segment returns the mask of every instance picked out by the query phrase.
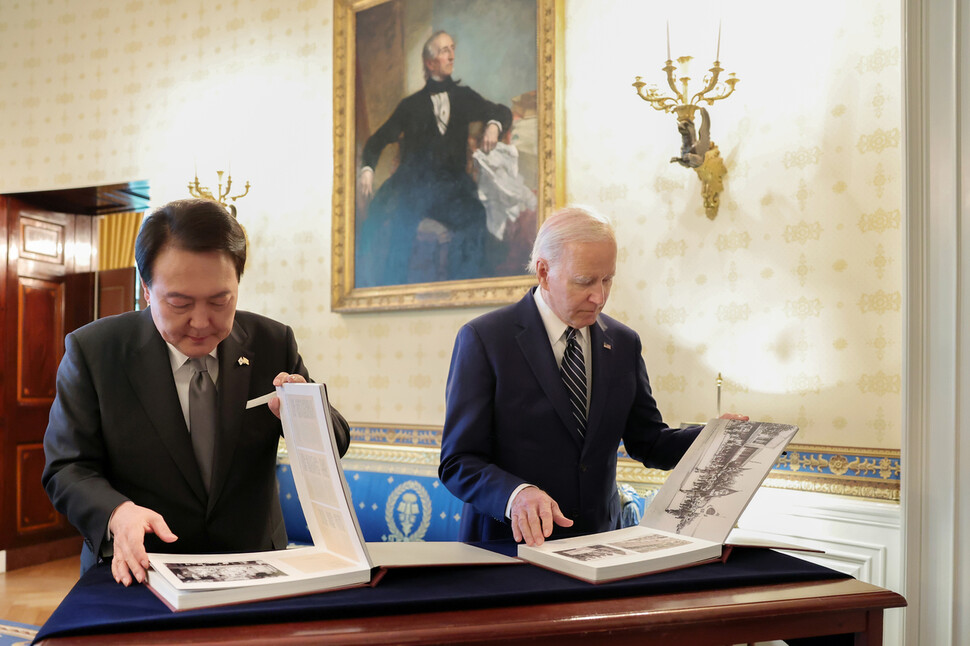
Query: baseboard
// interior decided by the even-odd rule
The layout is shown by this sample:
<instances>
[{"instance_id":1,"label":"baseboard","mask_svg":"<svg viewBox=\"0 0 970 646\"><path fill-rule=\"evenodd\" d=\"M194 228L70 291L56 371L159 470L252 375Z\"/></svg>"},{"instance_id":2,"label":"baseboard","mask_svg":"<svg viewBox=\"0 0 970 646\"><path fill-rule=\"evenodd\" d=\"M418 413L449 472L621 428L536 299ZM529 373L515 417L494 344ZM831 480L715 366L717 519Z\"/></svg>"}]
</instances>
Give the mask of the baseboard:
<instances>
[{"instance_id":1,"label":"baseboard","mask_svg":"<svg viewBox=\"0 0 970 646\"><path fill-rule=\"evenodd\" d=\"M43 563L80 554L83 541L80 536L60 539L20 548L8 548L5 552L5 560L4 567L1 571L13 570Z\"/></svg>"}]
</instances>

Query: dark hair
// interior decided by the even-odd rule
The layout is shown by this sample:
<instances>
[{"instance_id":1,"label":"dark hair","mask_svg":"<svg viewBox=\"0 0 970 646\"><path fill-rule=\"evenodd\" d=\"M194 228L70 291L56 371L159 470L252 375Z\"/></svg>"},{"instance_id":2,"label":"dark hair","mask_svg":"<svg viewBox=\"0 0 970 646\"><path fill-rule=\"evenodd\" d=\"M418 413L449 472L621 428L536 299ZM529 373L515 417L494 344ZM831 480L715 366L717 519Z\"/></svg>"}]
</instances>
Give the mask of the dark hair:
<instances>
[{"instance_id":1,"label":"dark hair","mask_svg":"<svg viewBox=\"0 0 970 646\"><path fill-rule=\"evenodd\" d=\"M215 201L204 199L185 199L171 202L155 210L143 222L135 243L135 257L139 273L146 285L151 285L154 262L162 249L169 245L191 252L223 252L229 255L235 266L237 279L242 278L247 256L247 241L244 229L227 210Z\"/></svg>"}]
</instances>

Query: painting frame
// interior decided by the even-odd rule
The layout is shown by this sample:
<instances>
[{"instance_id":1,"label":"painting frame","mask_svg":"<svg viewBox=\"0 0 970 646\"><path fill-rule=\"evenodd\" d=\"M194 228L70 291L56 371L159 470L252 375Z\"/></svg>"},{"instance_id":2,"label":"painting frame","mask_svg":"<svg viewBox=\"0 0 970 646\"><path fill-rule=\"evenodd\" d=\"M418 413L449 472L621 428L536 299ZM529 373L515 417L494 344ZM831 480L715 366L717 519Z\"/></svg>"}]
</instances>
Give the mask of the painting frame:
<instances>
[{"instance_id":1,"label":"painting frame","mask_svg":"<svg viewBox=\"0 0 970 646\"><path fill-rule=\"evenodd\" d=\"M367 287L355 285L357 168L356 77L357 14L392 0L334 0L333 85L333 129L334 161L332 207L332 241L331 310L337 312L360 312L489 306L516 302L536 279L527 274L524 265L520 275ZM538 119L537 153L536 228L559 206L563 205L565 192L563 96L563 0L534 0L536 8L536 115Z\"/></svg>"}]
</instances>

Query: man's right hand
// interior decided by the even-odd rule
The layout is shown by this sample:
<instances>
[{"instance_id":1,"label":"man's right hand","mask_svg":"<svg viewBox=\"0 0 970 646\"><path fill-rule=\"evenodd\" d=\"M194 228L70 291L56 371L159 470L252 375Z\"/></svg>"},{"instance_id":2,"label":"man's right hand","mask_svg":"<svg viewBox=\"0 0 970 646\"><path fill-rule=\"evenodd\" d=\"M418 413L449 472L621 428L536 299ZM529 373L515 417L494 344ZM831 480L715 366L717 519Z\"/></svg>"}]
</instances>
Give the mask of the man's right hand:
<instances>
[{"instance_id":1,"label":"man's right hand","mask_svg":"<svg viewBox=\"0 0 970 646\"><path fill-rule=\"evenodd\" d=\"M144 537L146 533L153 533L166 543L174 542L178 538L171 531L161 515L147 508L136 505L130 501L126 501L117 507L112 514L108 526L113 544L112 575L117 582L129 587L133 579L141 583L146 580L149 561L144 545Z\"/></svg>"},{"instance_id":2,"label":"man's right hand","mask_svg":"<svg viewBox=\"0 0 970 646\"><path fill-rule=\"evenodd\" d=\"M520 543L524 540L527 545L532 546L541 545L552 533L554 524L563 527L569 527L573 525L573 521L562 514L558 505L547 493L535 486L530 486L521 490L515 497L512 502L509 515L515 541Z\"/></svg>"},{"instance_id":3,"label":"man's right hand","mask_svg":"<svg viewBox=\"0 0 970 646\"><path fill-rule=\"evenodd\" d=\"M372 169L368 168L365 168L360 171L358 179L358 188L359 194L365 201L370 199L373 193L373 179L374 173Z\"/></svg>"}]
</instances>

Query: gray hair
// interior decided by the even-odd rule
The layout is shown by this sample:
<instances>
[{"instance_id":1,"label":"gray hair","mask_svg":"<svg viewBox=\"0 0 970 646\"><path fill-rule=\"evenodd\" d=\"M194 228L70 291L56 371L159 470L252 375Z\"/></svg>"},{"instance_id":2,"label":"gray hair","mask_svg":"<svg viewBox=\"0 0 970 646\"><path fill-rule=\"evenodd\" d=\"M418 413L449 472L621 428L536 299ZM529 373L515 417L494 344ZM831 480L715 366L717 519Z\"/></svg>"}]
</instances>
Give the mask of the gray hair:
<instances>
[{"instance_id":1,"label":"gray hair","mask_svg":"<svg viewBox=\"0 0 970 646\"><path fill-rule=\"evenodd\" d=\"M438 54L440 49L435 43L436 39L442 34L447 35L452 38L454 44L454 39L449 33L443 30L439 30L431 35L425 43L422 49L422 69L426 80L430 78L430 73L427 66L427 62L433 60Z\"/></svg>"},{"instance_id":2,"label":"gray hair","mask_svg":"<svg viewBox=\"0 0 970 646\"><path fill-rule=\"evenodd\" d=\"M536 274L536 263L541 258L552 264L558 261L565 246L570 243L617 242L613 225L609 219L587 208L578 206L568 206L559 210L546 219L538 231L526 270L530 273Z\"/></svg>"}]
</instances>

